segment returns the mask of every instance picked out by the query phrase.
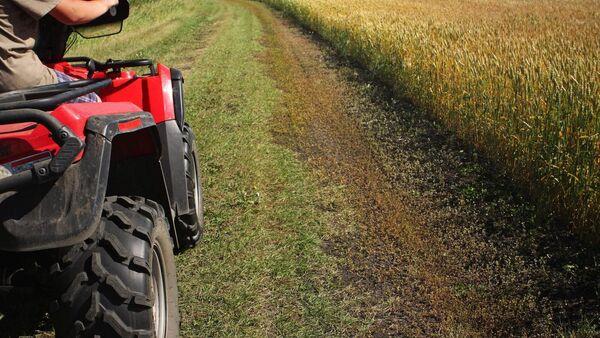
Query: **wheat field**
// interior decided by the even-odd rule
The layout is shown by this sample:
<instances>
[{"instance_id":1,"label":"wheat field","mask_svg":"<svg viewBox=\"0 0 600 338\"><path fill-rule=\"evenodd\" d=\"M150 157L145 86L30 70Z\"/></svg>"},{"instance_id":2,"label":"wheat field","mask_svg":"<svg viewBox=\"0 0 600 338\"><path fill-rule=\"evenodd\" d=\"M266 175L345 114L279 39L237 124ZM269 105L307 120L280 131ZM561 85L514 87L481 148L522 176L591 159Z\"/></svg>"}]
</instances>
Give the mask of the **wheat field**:
<instances>
[{"instance_id":1,"label":"wheat field","mask_svg":"<svg viewBox=\"0 0 600 338\"><path fill-rule=\"evenodd\" d=\"M270 5L291 15L330 42L343 54L357 61L393 88L398 95L429 111L464 141L484 153L512 175L518 183L535 196L544 213L552 213L570 223L579 233L591 238L600 239L600 71L600 0L543 0L539 1L461 0L262 0Z\"/></svg>"}]
</instances>

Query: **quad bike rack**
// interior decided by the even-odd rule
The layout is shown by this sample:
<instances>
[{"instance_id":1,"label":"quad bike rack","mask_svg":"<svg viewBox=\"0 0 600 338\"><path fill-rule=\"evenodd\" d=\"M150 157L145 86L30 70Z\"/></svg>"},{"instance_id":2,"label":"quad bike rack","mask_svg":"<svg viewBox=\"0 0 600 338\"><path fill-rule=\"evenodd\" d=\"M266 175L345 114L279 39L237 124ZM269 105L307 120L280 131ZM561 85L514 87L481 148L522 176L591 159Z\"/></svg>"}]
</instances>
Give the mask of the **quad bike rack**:
<instances>
[{"instance_id":1,"label":"quad bike rack","mask_svg":"<svg viewBox=\"0 0 600 338\"><path fill-rule=\"evenodd\" d=\"M97 79L90 79L86 80L82 80L35 87L30 89L14 91L0 95L0 111L27 108L27 109L50 110L65 102L106 87L111 84L111 79L95 80Z\"/></svg>"},{"instance_id":2,"label":"quad bike rack","mask_svg":"<svg viewBox=\"0 0 600 338\"><path fill-rule=\"evenodd\" d=\"M53 85L37 87L33 89L8 93L9 95L0 96L0 124L9 124L31 122L39 123L45 126L51 134L53 139L60 147L56 155L51 159L36 163L31 169L0 179L0 193L17 189L36 182L43 183L59 176L73 163L77 156L84 149L84 144L73 132L69 127L65 125L42 109L47 110L54 108L60 104L110 85L111 79L103 80L86 80L63 83ZM43 97L30 99L27 97ZM51 95L49 98L42 96Z\"/></svg>"},{"instance_id":3,"label":"quad bike rack","mask_svg":"<svg viewBox=\"0 0 600 338\"><path fill-rule=\"evenodd\" d=\"M33 109L17 109L0 111L0 124L12 123L31 122L42 123L51 133L53 138L60 148L56 156L49 160L42 161L35 164L32 168L0 180L0 193L14 190L35 182L43 183L63 173L73 162L78 154L83 150L84 144L67 126L63 125L56 119L45 112Z\"/></svg>"}]
</instances>

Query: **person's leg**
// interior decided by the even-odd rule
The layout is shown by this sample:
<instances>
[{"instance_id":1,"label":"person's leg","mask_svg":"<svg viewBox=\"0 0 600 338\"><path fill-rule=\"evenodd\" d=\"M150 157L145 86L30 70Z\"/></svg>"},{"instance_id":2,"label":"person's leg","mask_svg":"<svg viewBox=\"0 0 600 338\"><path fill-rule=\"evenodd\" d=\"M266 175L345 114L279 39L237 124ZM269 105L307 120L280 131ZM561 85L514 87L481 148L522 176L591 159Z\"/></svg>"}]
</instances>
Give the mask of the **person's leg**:
<instances>
[{"instance_id":1,"label":"person's leg","mask_svg":"<svg viewBox=\"0 0 600 338\"><path fill-rule=\"evenodd\" d=\"M69 101L71 103L87 103L102 102L100 98L96 93L92 92ZM78 80L64 73L55 70L57 76L58 83L75 81Z\"/></svg>"}]
</instances>

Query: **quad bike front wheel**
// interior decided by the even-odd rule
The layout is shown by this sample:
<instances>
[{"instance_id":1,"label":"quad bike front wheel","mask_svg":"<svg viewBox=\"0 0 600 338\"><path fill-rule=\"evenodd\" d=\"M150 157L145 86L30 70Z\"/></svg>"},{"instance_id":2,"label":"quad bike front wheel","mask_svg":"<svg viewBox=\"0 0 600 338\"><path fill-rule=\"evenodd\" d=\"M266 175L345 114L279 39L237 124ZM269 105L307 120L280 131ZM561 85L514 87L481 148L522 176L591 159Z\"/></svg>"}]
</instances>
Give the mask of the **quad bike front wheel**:
<instances>
[{"instance_id":1,"label":"quad bike front wheel","mask_svg":"<svg viewBox=\"0 0 600 338\"><path fill-rule=\"evenodd\" d=\"M172 242L168 230L168 224L161 207L155 202L141 198L111 197L106 200L99 228L95 235L80 244L63 251L59 260L51 269L51 287L57 291L58 297L51 305L51 314L58 337L173 337L178 335L179 323L176 276Z\"/></svg>"}]
</instances>

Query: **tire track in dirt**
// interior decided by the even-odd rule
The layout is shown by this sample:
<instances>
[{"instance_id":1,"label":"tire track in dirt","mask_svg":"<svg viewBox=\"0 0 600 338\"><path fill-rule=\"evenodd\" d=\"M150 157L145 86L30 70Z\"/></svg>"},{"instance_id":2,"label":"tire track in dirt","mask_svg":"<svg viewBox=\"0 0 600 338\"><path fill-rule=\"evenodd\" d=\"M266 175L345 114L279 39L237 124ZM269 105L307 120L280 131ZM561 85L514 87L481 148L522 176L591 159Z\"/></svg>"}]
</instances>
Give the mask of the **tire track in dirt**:
<instances>
[{"instance_id":1,"label":"tire track in dirt","mask_svg":"<svg viewBox=\"0 0 600 338\"><path fill-rule=\"evenodd\" d=\"M340 61L331 50L308 33L297 29L259 4L235 1L251 10L264 25L266 53L261 56L283 93L280 112L273 120L273 133L278 141L293 149L322 176L328 177L330 183L346 186L348 203L355 209L355 226L331 223L346 230L328 240L327 250L344 260L343 272L352 312L370 324L369 334L434 335L509 335L554 334L558 331L576 331L599 313L597 282L600 269L595 261L598 255L585 249L560 226L535 213L535 209L492 167L408 103L395 101L379 86L357 69ZM577 276L564 266L580 269Z\"/></svg>"},{"instance_id":2,"label":"tire track in dirt","mask_svg":"<svg viewBox=\"0 0 600 338\"><path fill-rule=\"evenodd\" d=\"M195 30L193 37L195 41L193 49L187 51L174 56L173 60L173 64L179 65L179 69L183 72L186 77L192 74L194 63L196 60L201 58L207 49L211 47L219 36L219 32L223 29L223 25L227 23L231 18L230 6L223 6L221 10L224 11L215 17L218 17L213 21L204 29Z\"/></svg>"},{"instance_id":3,"label":"tire track in dirt","mask_svg":"<svg viewBox=\"0 0 600 338\"><path fill-rule=\"evenodd\" d=\"M439 318L434 305L416 297L413 288L422 288L423 294L443 289L441 284L430 276L418 276L422 278L431 278L429 284L417 283L406 284L406 279L398 276L408 276L411 265L409 252L415 253L415 249L407 250L406 245L420 247L421 237L410 224L410 219L403 202L403 194L393 187L386 177L384 165L358 121L347 116L348 106L361 104L353 101L356 95L335 69L325 67L326 57L317 46L298 31L267 14L259 12L267 31L265 43L269 49L265 58L270 64L272 72L284 94L281 112L273 121L273 131L279 141L291 147L325 176L329 176L333 183L347 187L349 204L356 207L356 229L349 229L346 236L331 239L328 250L335 256L346 257L345 282L352 285L353 296L363 298L353 310L360 318L373 320L372 333L394 333L409 329L413 322L425 326L434 318Z\"/></svg>"}]
</instances>

